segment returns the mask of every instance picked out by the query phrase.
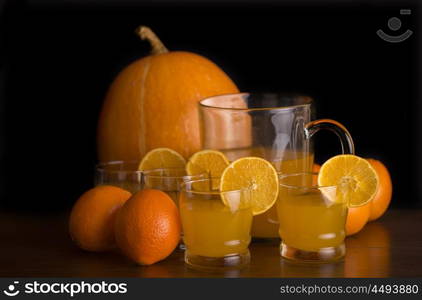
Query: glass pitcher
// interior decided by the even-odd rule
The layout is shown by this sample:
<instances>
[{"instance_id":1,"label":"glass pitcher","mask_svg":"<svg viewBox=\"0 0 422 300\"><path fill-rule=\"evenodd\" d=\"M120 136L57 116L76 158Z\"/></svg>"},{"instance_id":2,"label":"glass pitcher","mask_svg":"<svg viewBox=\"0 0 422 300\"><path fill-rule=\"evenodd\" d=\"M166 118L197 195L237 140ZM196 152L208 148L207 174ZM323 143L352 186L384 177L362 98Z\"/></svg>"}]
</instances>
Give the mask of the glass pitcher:
<instances>
[{"instance_id":1,"label":"glass pitcher","mask_svg":"<svg viewBox=\"0 0 422 300\"><path fill-rule=\"evenodd\" d=\"M344 126L334 120L324 119L311 121L312 111L312 98L300 95L239 93L211 97L200 101L201 135L202 148L218 150L224 153L231 162L241 157L252 156L262 157L272 163L278 172L286 174L308 172L312 170L314 155L311 137L322 128L332 131L339 137L342 147L342 152L348 154L354 154L354 147L352 137ZM254 217L251 235L255 238L278 238L279 225L275 205L265 213Z\"/></svg>"}]
</instances>

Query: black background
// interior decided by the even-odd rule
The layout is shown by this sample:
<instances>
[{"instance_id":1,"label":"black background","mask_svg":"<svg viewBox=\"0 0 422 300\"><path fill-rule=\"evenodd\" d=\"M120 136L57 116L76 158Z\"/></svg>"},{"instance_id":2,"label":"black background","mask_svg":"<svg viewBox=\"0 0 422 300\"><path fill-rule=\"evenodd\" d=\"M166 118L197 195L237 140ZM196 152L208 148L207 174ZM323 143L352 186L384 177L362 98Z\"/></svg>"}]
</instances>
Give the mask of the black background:
<instances>
[{"instance_id":1,"label":"black background","mask_svg":"<svg viewBox=\"0 0 422 300\"><path fill-rule=\"evenodd\" d=\"M132 61L148 54L149 46L134 34L134 29L141 24L150 25L170 50L187 50L206 56L228 73L242 91L298 92L308 94L316 100L318 117L336 119L345 125L353 135L357 155L380 159L389 167L394 185L393 207L414 207L422 205L421 177L422 159L419 87L420 17L420 9L415 1L377 2L362 1L337 3L331 1L299 2L215 3L173 3L161 1L147 4L137 1L33 1L13 0L2 3L1 11L0 136L0 207L9 210L63 210L69 208L81 193L92 186L94 165L97 161L95 139L97 118L107 88L119 71ZM321 162L341 150L335 135L321 132L315 138L317 160ZM399 35L409 28L415 32L407 41L395 44L383 41L375 34L379 28L392 35ZM388 19L395 16L400 18L402 26L396 33L387 28ZM412 9L411 16L399 16L401 8Z\"/></svg>"}]
</instances>

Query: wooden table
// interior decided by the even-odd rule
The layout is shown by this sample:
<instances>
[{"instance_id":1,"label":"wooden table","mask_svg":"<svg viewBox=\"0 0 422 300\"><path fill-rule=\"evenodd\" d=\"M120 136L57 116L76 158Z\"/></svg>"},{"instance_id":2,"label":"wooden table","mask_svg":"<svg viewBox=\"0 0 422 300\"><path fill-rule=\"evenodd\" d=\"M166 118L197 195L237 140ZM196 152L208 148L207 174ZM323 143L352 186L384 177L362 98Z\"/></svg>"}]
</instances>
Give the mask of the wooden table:
<instances>
[{"instance_id":1,"label":"wooden table","mask_svg":"<svg viewBox=\"0 0 422 300\"><path fill-rule=\"evenodd\" d=\"M67 215L61 215L28 215L0 214L0 277L223 277L351 277L422 277L422 210L391 210L378 221L369 224L358 234L346 239L347 253L344 262L322 265L300 265L290 263L280 258L277 243L254 243L250 245L251 257L251 265L239 272L214 274L195 271L186 267L183 261L183 251L176 250L168 259L148 267L137 266L116 252L106 253L88 253L77 248L71 241L67 232Z\"/></svg>"}]
</instances>

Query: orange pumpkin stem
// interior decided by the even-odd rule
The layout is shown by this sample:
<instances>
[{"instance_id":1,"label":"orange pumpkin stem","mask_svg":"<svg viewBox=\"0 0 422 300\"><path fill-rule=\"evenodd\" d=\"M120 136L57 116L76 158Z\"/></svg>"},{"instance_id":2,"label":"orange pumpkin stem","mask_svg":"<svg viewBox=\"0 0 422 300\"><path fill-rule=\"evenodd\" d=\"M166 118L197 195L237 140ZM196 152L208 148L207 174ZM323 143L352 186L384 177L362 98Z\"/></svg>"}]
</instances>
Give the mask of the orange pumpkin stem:
<instances>
[{"instance_id":1,"label":"orange pumpkin stem","mask_svg":"<svg viewBox=\"0 0 422 300\"><path fill-rule=\"evenodd\" d=\"M136 32L142 40L146 40L150 43L152 50L151 48L151 53L155 55L156 54L168 53L168 50L161 41L158 37L149 27L145 26L139 26L136 30Z\"/></svg>"}]
</instances>

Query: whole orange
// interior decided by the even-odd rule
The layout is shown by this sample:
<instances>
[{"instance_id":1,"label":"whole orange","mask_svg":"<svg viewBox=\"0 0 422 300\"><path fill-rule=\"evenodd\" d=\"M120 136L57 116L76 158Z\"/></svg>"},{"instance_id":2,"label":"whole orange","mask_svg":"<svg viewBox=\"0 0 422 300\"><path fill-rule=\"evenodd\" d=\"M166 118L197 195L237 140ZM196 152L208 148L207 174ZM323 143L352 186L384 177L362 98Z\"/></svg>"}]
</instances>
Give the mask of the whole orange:
<instances>
[{"instance_id":1,"label":"whole orange","mask_svg":"<svg viewBox=\"0 0 422 300\"><path fill-rule=\"evenodd\" d=\"M315 163L313 165L312 172L317 173L320 171L321 167L319 164Z\"/></svg>"},{"instance_id":2,"label":"whole orange","mask_svg":"<svg viewBox=\"0 0 422 300\"><path fill-rule=\"evenodd\" d=\"M69 230L72 240L82 249L90 251L103 251L111 249L115 245L113 225L117 210L132 196L130 192L114 186L98 186L89 190L82 195L73 206L70 216L69 225Z\"/></svg>"},{"instance_id":3,"label":"whole orange","mask_svg":"<svg viewBox=\"0 0 422 300\"><path fill-rule=\"evenodd\" d=\"M319 172L321 168L321 166L319 164L315 163L314 163L312 168L312 172L315 173L319 173ZM318 180L316 176L314 178L313 176L312 182L313 180L313 185L318 185L318 181L317 183Z\"/></svg>"},{"instance_id":4,"label":"whole orange","mask_svg":"<svg viewBox=\"0 0 422 300\"><path fill-rule=\"evenodd\" d=\"M181 225L178 210L173 200L165 193L158 190L146 189L137 193L127 201L123 207L118 212L115 224L115 234L117 245L127 257L140 264L145 265L149 265L164 259L169 256L179 243L181 231Z\"/></svg>"},{"instance_id":5,"label":"whole orange","mask_svg":"<svg viewBox=\"0 0 422 300\"><path fill-rule=\"evenodd\" d=\"M392 196L392 183L390 175L385 165L381 162L377 160L373 159L367 159L368 161L376 171L378 175L379 179L379 187L377 192L374 198L371 203L371 209L369 218L369 222L377 219L383 215L387 209L390 203Z\"/></svg>"},{"instance_id":6,"label":"whole orange","mask_svg":"<svg viewBox=\"0 0 422 300\"><path fill-rule=\"evenodd\" d=\"M346 234L347 236L352 235L358 232L365 226L368 221L370 213L371 207L371 203L368 203L364 205L359 207L348 208L348 213L346 223Z\"/></svg>"}]
</instances>

